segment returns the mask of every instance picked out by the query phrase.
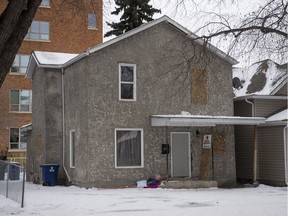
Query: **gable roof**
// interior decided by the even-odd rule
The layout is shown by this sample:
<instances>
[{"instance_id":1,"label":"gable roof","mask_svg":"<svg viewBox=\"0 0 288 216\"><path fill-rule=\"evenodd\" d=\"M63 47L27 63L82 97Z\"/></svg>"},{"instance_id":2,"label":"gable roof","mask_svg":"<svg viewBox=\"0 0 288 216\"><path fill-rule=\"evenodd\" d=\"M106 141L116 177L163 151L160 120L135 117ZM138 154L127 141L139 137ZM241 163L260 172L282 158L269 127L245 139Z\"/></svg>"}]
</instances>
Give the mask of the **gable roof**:
<instances>
[{"instance_id":1,"label":"gable roof","mask_svg":"<svg viewBox=\"0 0 288 216\"><path fill-rule=\"evenodd\" d=\"M253 64L247 68L233 68L233 78L238 77L241 83L241 87L237 89L234 88L234 93L236 97L239 97L251 95L275 95L287 82L288 73L287 72L287 64L279 65L271 60L267 59L262 61Z\"/></svg>"},{"instance_id":2,"label":"gable roof","mask_svg":"<svg viewBox=\"0 0 288 216\"><path fill-rule=\"evenodd\" d=\"M189 30L165 15L165 16L147 23L143 24L142 25L108 41L90 48L76 56L72 58L67 58L67 62L60 62L63 64L57 64L53 63L49 64L41 64L37 58L40 55L42 55L41 52L35 52L30 59L27 72L26 73L26 78L31 78L34 70L35 65L33 63L33 57L37 64L37 65L41 67L60 68L65 68L69 66L87 56L104 48L114 44L132 36L156 25L160 23L164 22L169 24L175 28L183 32L188 37L195 41L197 44L202 45L204 44L204 40ZM207 49L221 58L224 59L232 65L236 64L239 62L233 58L226 53L209 43L206 45ZM59 53L54 56L60 55L64 54Z\"/></svg>"},{"instance_id":3,"label":"gable roof","mask_svg":"<svg viewBox=\"0 0 288 216\"><path fill-rule=\"evenodd\" d=\"M158 24L164 22L169 24L181 31L185 34L190 38L200 45L204 45L204 40L202 39L197 35L165 15L160 18L144 24L121 35L106 42L91 48L87 50L87 52L92 53L111 45L116 43L124 39L134 35ZM208 42L207 47L208 49L215 54L229 62L229 63L233 65L238 63L238 61L233 58L226 53L209 43Z\"/></svg>"}]
</instances>

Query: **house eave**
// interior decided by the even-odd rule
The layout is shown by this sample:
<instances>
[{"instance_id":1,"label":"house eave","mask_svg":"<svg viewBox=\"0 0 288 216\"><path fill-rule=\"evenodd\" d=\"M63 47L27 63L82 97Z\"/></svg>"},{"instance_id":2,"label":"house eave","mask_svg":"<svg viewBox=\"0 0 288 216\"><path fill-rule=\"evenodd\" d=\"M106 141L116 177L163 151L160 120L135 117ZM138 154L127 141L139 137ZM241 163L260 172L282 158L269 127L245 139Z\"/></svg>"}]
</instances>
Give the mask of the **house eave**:
<instances>
[{"instance_id":1,"label":"house eave","mask_svg":"<svg viewBox=\"0 0 288 216\"><path fill-rule=\"evenodd\" d=\"M274 126L283 126L283 127L287 125L287 120L285 121L267 121L263 124L260 124L259 127L263 127Z\"/></svg>"},{"instance_id":2,"label":"house eave","mask_svg":"<svg viewBox=\"0 0 288 216\"><path fill-rule=\"evenodd\" d=\"M232 100L237 101L239 101L247 99L258 99L273 100L287 100L288 98L288 96L283 96L267 95L257 95L251 94L253 95L248 95L236 97Z\"/></svg>"},{"instance_id":3,"label":"house eave","mask_svg":"<svg viewBox=\"0 0 288 216\"><path fill-rule=\"evenodd\" d=\"M264 124L266 119L261 117L248 117L226 116L211 116L189 115L152 115L150 116L151 120L151 126L170 126L189 127L193 126L202 127L206 127L220 125L255 125Z\"/></svg>"},{"instance_id":4,"label":"house eave","mask_svg":"<svg viewBox=\"0 0 288 216\"><path fill-rule=\"evenodd\" d=\"M272 90L270 95L275 95L281 88L285 86L286 83L287 85L287 81L288 77L286 76L283 80L278 86L273 89L275 90Z\"/></svg>"},{"instance_id":5,"label":"house eave","mask_svg":"<svg viewBox=\"0 0 288 216\"><path fill-rule=\"evenodd\" d=\"M21 127L20 128L21 131L25 131L32 130L32 123L31 123L24 125Z\"/></svg>"},{"instance_id":6,"label":"house eave","mask_svg":"<svg viewBox=\"0 0 288 216\"><path fill-rule=\"evenodd\" d=\"M28 67L28 69L25 75L25 78L32 78L36 66L39 68L48 68L59 69L63 69L71 65L88 55L90 54L86 52L84 52L82 53L77 55L69 60L62 64L44 64L40 63L36 56L35 52L33 52L29 60Z\"/></svg>"},{"instance_id":7,"label":"house eave","mask_svg":"<svg viewBox=\"0 0 288 216\"><path fill-rule=\"evenodd\" d=\"M50 68L59 69L63 68L63 64L42 64L40 63L35 55L35 53L33 52L29 60L28 66L28 70L26 71L25 78L30 78L30 80L33 76L34 71L36 66L40 68Z\"/></svg>"}]
</instances>

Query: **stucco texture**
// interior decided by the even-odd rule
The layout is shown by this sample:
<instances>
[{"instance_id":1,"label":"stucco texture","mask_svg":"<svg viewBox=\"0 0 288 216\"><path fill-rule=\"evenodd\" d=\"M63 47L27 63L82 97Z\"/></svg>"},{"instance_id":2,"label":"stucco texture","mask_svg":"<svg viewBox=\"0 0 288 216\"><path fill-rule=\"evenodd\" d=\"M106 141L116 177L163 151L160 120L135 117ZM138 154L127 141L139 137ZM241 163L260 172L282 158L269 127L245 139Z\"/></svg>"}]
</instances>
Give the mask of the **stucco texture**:
<instances>
[{"instance_id":1,"label":"stucco texture","mask_svg":"<svg viewBox=\"0 0 288 216\"><path fill-rule=\"evenodd\" d=\"M170 132L177 131L188 131L191 135L191 154L193 154L192 169L192 177L198 178L200 172L201 142L194 137L197 128L168 128L168 134L165 128L150 127L150 115L161 114L180 114L183 110L192 114L203 115L233 115L233 105L231 85L232 75L232 65L205 49L204 50L182 32L168 24L164 22L95 52L65 69L65 100L66 154L69 155L69 130L75 130L76 138L76 168L69 168L69 172L75 184L89 187L93 186L130 185L141 179L146 179L157 173L166 176L166 156L161 154L161 144L170 139ZM115 168L115 132L116 128L143 128L144 140L144 163L142 168ZM235 181L235 166L233 126L217 128L226 136L227 143L225 152L215 158L215 167L214 176L224 182ZM136 101L119 101L119 63L136 64ZM207 103L200 103L194 102L191 93L192 68L203 68L207 73L206 85ZM69 158L66 158L66 163L69 164ZM200 128L202 132L208 128Z\"/></svg>"}]
</instances>

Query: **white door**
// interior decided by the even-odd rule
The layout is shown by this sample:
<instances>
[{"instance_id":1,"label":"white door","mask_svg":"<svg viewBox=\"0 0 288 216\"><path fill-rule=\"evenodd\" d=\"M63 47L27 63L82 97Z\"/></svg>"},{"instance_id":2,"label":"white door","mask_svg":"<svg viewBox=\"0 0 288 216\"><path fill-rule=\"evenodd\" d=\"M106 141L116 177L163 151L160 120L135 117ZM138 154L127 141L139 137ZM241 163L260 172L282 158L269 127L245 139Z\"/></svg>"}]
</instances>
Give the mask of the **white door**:
<instances>
[{"instance_id":1,"label":"white door","mask_svg":"<svg viewBox=\"0 0 288 216\"><path fill-rule=\"evenodd\" d=\"M172 165L171 163L172 173L172 177L191 177L191 171L190 144L190 133L188 132L172 132L171 135L171 149L172 147L171 154L171 159Z\"/></svg>"}]
</instances>

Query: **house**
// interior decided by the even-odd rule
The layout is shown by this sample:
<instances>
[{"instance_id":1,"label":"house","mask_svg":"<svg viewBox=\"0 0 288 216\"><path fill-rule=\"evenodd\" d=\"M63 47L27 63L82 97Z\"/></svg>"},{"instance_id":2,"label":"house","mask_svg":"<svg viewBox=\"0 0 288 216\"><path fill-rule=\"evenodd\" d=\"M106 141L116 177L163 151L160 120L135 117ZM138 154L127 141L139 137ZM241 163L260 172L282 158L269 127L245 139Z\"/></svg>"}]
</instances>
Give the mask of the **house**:
<instances>
[{"instance_id":1,"label":"house","mask_svg":"<svg viewBox=\"0 0 288 216\"><path fill-rule=\"evenodd\" d=\"M194 34L168 17L163 17L145 24L100 45L91 48L73 58L61 53L34 52L30 60L26 77L32 78L34 92L31 140L28 146L28 177L30 181L41 182L40 164L57 164L61 166L58 182L67 182L86 187L103 187L135 185L136 181L158 174L176 179L209 180L217 181L219 186L236 184L234 140L234 124L256 125L265 122L265 118L233 117L233 94L231 86L232 74L232 67L237 61L210 44L203 48L203 42ZM55 59L66 59L66 63L54 61Z\"/></svg>"},{"instance_id":2,"label":"house","mask_svg":"<svg viewBox=\"0 0 288 216\"><path fill-rule=\"evenodd\" d=\"M32 119L32 82L24 77L32 51L36 50L56 52L73 53L78 53L96 44L102 43L102 1L98 1L85 0L79 1L82 9L75 10L74 5L72 8L70 1L55 0L51 1L47 0L42 0L41 4L37 11L36 15L15 59L10 71L0 89L0 159L6 159L10 161L16 161L25 166L26 156L27 132L20 130L21 126L31 123ZM4 0L0 2L0 13L2 13L6 7L8 2Z\"/></svg>"},{"instance_id":3,"label":"house","mask_svg":"<svg viewBox=\"0 0 288 216\"><path fill-rule=\"evenodd\" d=\"M240 116L246 116L263 117L267 118L265 123L259 125L256 129L257 133L254 133L253 126L235 126L236 163L236 168L237 178L241 181L247 182L254 181L266 184L281 186L288 186L288 181L287 122L288 117L287 110L287 64L280 65L270 60L266 60L256 63L245 69L236 69L233 73L234 78L238 77L242 86L234 89L235 96L234 103L235 115Z\"/></svg>"}]
</instances>

